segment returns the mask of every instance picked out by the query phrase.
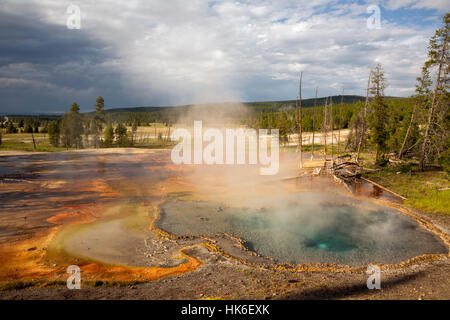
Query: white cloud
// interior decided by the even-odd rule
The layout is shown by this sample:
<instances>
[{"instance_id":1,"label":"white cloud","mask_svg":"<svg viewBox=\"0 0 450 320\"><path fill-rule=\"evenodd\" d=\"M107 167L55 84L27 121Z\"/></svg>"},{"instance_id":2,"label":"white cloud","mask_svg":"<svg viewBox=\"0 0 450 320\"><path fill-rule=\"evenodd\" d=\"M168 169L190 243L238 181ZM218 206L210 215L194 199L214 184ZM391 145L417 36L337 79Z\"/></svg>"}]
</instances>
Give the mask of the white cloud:
<instances>
[{"instance_id":1,"label":"white cloud","mask_svg":"<svg viewBox=\"0 0 450 320\"><path fill-rule=\"evenodd\" d=\"M203 1L116 1L77 1L82 11L82 31L102 40L115 52L118 58L104 63L119 71L125 91L137 98L139 103L147 105L157 103L169 104L242 99L287 99L295 97L296 82L300 71L304 71L306 95L312 96L314 86L319 85L321 94L336 94L336 83L346 83L346 94L363 94L368 71L377 61L383 64L391 86L386 93L394 95L407 95L412 93L416 77L425 57L427 40L433 31L428 29L405 27L384 21L380 30L369 30L366 26L366 5L351 3L342 4L337 1L250 1L246 2L220 1L209 4ZM0 8L9 12L39 16L41 20L65 27L67 16L64 11L67 4L55 0L35 1L5 1ZM389 10L409 7L443 9L446 1L421 1L397 0L384 3ZM275 88L269 89L266 83L271 83Z\"/></svg>"},{"instance_id":2,"label":"white cloud","mask_svg":"<svg viewBox=\"0 0 450 320\"><path fill-rule=\"evenodd\" d=\"M444 13L449 10L450 5L448 0L389 0L381 2L383 6L390 10L395 10L404 8L423 9L437 10L439 12Z\"/></svg>"}]
</instances>

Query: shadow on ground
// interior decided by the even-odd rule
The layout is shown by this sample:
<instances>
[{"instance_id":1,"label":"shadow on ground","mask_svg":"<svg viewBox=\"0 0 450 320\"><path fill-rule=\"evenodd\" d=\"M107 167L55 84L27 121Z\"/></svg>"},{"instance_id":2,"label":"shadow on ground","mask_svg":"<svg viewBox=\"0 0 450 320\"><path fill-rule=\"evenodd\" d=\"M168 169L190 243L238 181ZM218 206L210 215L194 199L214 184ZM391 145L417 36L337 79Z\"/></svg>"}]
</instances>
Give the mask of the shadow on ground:
<instances>
[{"instance_id":1,"label":"shadow on ground","mask_svg":"<svg viewBox=\"0 0 450 320\"><path fill-rule=\"evenodd\" d=\"M381 290L372 289L374 290L369 290L365 282L356 284L342 285L301 290L301 292L290 293L280 297L277 299L286 300L306 300L329 299L361 298L366 299L372 297L376 298L377 294L384 291L396 289L396 287L404 285L412 281L420 279L424 276L424 272L420 271L417 273L406 275L383 281L381 281Z\"/></svg>"}]
</instances>

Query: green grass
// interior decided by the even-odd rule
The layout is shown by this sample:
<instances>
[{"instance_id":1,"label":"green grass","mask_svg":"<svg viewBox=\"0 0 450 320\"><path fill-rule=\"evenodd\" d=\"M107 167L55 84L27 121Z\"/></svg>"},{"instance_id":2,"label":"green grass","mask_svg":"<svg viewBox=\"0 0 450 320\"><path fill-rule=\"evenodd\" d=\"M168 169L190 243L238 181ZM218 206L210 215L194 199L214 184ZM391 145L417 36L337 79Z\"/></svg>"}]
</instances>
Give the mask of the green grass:
<instances>
[{"instance_id":1,"label":"green grass","mask_svg":"<svg viewBox=\"0 0 450 320\"><path fill-rule=\"evenodd\" d=\"M30 151L34 151L34 145L33 147L32 137L30 133L18 133L14 134L2 134L2 143L0 146L0 150L11 150ZM47 134L41 133L35 133L34 136L36 144L36 151L40 152L63 151L68 149L61 147L54 147L49 143Z\"/></svg>"},{"instance_id":2,"label":"green grass","mask_svg":"<svg viewBox=\"0 0 450 320\"><path fill-rule=\"evenodd\" d=\"M157 149L164 149L166 148L171 149L177 142L163 140L157 139L149 139L142 143L138 142L132 147L138 148Z\"/></svg>"},{"instance_id":3,"label":"green grass","mask_svg":"<svg viewBox=\"0 0 450 320\"><path fill-rule=\"evenodd\" d=\"M406 205L425 211L433 213L437 213L450 214L450 180L448 175L444 171L434 170L419 172L414 166L411 174L407 173L402 173L395 167L389 167L379 171L369 172L365 172L363 176L407 198L405 202Z\"/></svg>"},{"instance_id":4,"label":"green grass","mask_svg":"<svg viewBox=\"0 0 450 320\"><path fill-rule=\"evenodd\" d=\"M337 145L332 145L334 146L328 145L327 148L327 155L331 156L333 154L334 156L348 154L346 153L349 153L344 151L344 145L345 144L341 143L339 153L337 153ZM318 156L319 155L323 155L324 153L324 145L315 144L314 147L314 154ZM297 145L285 145L287 146L280 145L280 150L283 151L296 151L297 149ZM302 151L306 153L311 153L312 147L312 145L303 145L302 147Z\"/></svg>"},{"instance_id":5,"label":"green grass","mask_svg":"<svg viewBox=\"0 0 450 320\"><path fill-rule=\"evenodd\" d=\"M0 146L0 150L12 150L33 152L34 150L35 152L31 134L29 133L24 133L8 134L2 133L2 143ZM35 133L34 136L36 144L36 152L54 152L70 150L75 150L75 148L55 147L50 144L48 139L48 135L44 133ZM137 142L133 147L141 148L156 149L167 148L171 148L175 143L171 141L167 141L166 139L148 139L143 143Z\"/></svg>"}]
</instances>

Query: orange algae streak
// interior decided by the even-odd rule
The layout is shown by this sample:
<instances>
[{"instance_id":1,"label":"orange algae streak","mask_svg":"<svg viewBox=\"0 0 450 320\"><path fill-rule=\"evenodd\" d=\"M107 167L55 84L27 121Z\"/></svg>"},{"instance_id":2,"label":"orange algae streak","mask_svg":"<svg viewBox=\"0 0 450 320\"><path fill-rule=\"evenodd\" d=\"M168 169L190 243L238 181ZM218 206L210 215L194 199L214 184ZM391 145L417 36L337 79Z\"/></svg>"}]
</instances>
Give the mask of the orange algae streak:
<instances>
[{"instance_id":1,"label":"orange algae streak","mask_svg":"<svg viewBox=\"0 0 450 320\"><path fill-rule=\"evenodd\" d=\"M48 219L49 222L59 225L42 232L31 239L15 243L9 243L0 245L0 282L7 281L28 280L51 281L65 281L68 276L66 272L66 267L71 263L67 262L67 265L59 266L51 266L46 260L47 249L45 249L54 238L61 226L74 223L87 223L95 220L94 216L87 205L78 205L70 209L78 211L74 213L63 213L55 216ZM181 274L195 270L203 263L197 259L188 255L182 251L189 248L184 248L179 251L186 262L174 267L150 267L146 268L142 267L112 266L80 261L80 267L83 272L83 280L92 281L100 280L107 281L149 281L158 279L163 277Z\"/></svg>"},{"instance_id":2,"label":"orange algae streak","mask_svg":"<svg viewBox=\"0 0 450 320\"><path fill-rule=\"evenodd\" d=\"M50 269L42 262L47 252L44 249L53 238L58 228L53 228L49 230L39 232L33 238L18 242L8 243L0 245L0 281L14 280L31 279L38 277L47 276L56 270L54 269Z\"/></svg>"},{"instance_id":3,"label":"orange algae streak","mask_svg":"<svg viewBox=\"0 0 450 320\"><path fill-rule=\"evenodd\" d=\"M51 267L42 262L46 252L40 248L30 251L26 250L31 246L38 246L49 242L53 237L56 231L56 229L48 235L42 238L24 241L17 245L0 245L0 254L0 281L32 280L49 281L61 280L64 281L67 279L66 266ZM83 276L83 281L94 281L98 280L109 281L147 281L156 280L163 277L177 275L195 270L203 263L197 259L184 253L182 248L179 253L188 261L180 266L165 268L155 267L143 268L115 266L106 266L95 263L80 264Z\"/></svg>"},{"instance_id":4,"label":"orange algae streak","mask_svg":"<svg viewBox=\"0 0 450 320\"><path fill-rule=\"evenodd\" d=\"M17 280L38 277L48 277L59 269L48 267L44 261L47 253L46 248L62 225L66 225L72 223L81 223L92 222L98 218L97 214L99 206L90 204L78 204L80 205L66 206L66 211L46 219L46 221L55 225L55 227L51 227L38 232L31 238L26 240L1 244L0 247L0 281L9 280Z\"/></svg>"},{"instance_id":5,"label":"orange algae streak","mask_svg":"<svg viewBox=\"0 0 450 320\"><path fill-rule=\"evenodd\" d=\"M0 245L0 281L32 279L41 278L54 280L59 277L66 277L65 271L58 267L51 267L45 262L47 251L46 249L48 245L62 226L80 223L89 223L94 221L99 218L99 213L102 209L100 204L78 204L63 206L62 212L46 219L47 222L55 225L55 227L50 227L37 233L31 238L26 240L8 243ZM106 195L116 197L117 193L111 192L106 183L100 180L96 180L92 184L94 191L107 191Z\"/></svg>"},{"instance_id":6,"label":"orange algae streak","mask_svg":"<svg viewBox=\"0 0 450 320\"><path fill-rule=\"evenodd\" d=\"M179 253L188 261L186 263L173 267L163 268L165 267L149 267L145 268L141 267L121 267L123 266L111 267L104 266L94 263L88 264L80 267L83 273L84 279L89 280L120 281L134 281L132 280L147 281L156 280L168 276L173 276L192 271L196 269L203 264L201 261L184 253L182 248Z\"/></svg>"},{"instance_id":7,"label":"orange algae streak","mask_svg":"<svg viewBox=\"0 0 450 320\"><path fill-rule=\"evenodd\" d=\"M118 193L113 191L112 188L103 180L99 179L91 182L92 187L87 189L96 192L100 192L100 197L118 197L119 195Z\"/></svg>"},{"instance_id":8,"label":"orange algae streak","mask_svg":"<svg viewBox=\"0 0 450 320\"><path fill-rule=\"evenodd\" d=\"M66 225L70 223L78 222L85 223L91 222L96 220L100 216L96 213L100 211L100 206L91 204L76 204L78 205L66 206L68 212L61 213L51 217L45 221L58 225L62 225L62 224Z\"/></svg>"},{"instance_id":9,"label":"orange algae streak","mask_svg":"<svg viewBox=\"0 0 450 320\"><path fill-rule=\"evenodd\" d=\"M184 186L195 187L195 185L191 183L187 182L183 180L182 181L182 177L176 177L174 178L169 178L168 181L174 183L179 184Z\"/></svg>"}]
</instances>

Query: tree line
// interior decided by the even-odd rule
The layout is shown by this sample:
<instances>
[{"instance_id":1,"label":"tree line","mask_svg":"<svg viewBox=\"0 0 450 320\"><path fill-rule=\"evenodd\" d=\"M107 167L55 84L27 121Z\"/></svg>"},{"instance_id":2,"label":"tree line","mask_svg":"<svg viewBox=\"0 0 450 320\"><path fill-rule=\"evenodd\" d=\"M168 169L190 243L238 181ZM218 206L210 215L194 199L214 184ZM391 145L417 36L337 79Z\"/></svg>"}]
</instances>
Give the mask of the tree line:
<instances>
[{"instance_id":1,"label":"tree line","mask_svg":"<svg viewBox=\"0 0 450 320\"><path fill-rule=\"evenodd\" d=\"M128 147L133 145L132 135L137 131L137 122L133 122L131 132L128 131L126 125L120 122L115 125L112 121L107 121L104 109L104 98L100 96L96 100L94 114L81 114L79 105L75 102L71 105L69 112L65 113L59 120L52 121L48 127L48 133L49 141L54 147L62 146L68 148L79 148L94 147L94 148L119 146L120 147Z\"/></svg>"}]
</instances>

